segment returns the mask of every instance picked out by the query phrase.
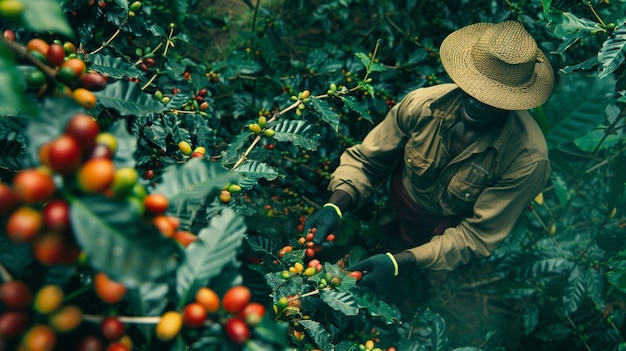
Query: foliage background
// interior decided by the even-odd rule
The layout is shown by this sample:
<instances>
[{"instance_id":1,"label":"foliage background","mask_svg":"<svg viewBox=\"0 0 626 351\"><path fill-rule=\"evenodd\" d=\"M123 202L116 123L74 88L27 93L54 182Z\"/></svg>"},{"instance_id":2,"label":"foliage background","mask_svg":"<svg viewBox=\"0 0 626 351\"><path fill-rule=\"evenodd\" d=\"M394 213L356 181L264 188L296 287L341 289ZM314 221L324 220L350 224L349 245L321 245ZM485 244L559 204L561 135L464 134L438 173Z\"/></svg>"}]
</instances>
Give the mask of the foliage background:
<instances>
[{"instance_id":1,"label":"foliage background","mask_svg":"<svg viewBox=\"0 0 626 351\"><path fill-rule=\"evenodd\" d=\"M92 67L120 80L98 95L98 105L91 112L134 152L116 156L116 163L157 173L145 186L179 200L171 210L196 232L213 228L224 237L243 238L241 224L210 223L216 213L230 209L245 219L245 239L208 272L195 278L222 291L237 281L252 287L260 301L269 291L263 275L273 273L269 267L250 263L250 254L276 255L277 249L298 239L298 223L327 200L326 182L343 148L358 142L408 90L448 81L438 59L438 46L447 34L462 26L479 21L497 22L512 18L523 22L549 57L558 76L554 96L533 114L544 130L549 145L553 175L542 200L531 205L506 243L489 258L447 274L416 273L416 310L403 311L404 327L365 320L392 339L398 332L407 343L403 349L433 349L614 350L624 341L623 304L624 282L624 183L626 179L623 102L624 79L622 65L626 43L624 1L456 1L416 0L258 1L144 0L141 13L126 23L127 0L107 1L108 7L90 6L87 0L59 1L62 12L17 24L6 23L23 43L32 36L69 39L91 52L121 28L123 33L100 52L89 57ZM80 106L58 98L41 98L36 111L23 112L35 96L22 93L20 70L26 69L3 47L0 99L3 118L0 154L2 180L9 183L17 170L36 164L35 151L47 138L43 125L61 126ZM275 140L263 138L247 159L254 161L238 172L229 171L250 141L247 125L262 115L270 117L290 105L290 97L308 88L313 95L325 94L331 82L349 88L357 86L367 74L373 81L353 94L354 100L334 100L299 117L288 110L284 115L291 121L306 121L294 129L272 125L278 132ZM385 236L384 229L390 217L383 188L364 209L349 215L338 233L337 249L319 253L322 259L332 263L351 248L352 255L374 253ZM17 251L4 239L0 260L14 275L25 277L34 265L27 252ZM178 140L208 147L207 163L188 164L175 147ZM312 317L331 331L336 340L362 343L352 324L323 323L324 313ZM150 276L139 267L111 267L97 260L91 264L129 282ZM209 109L202 114L169 113L183 108L200 89L208 89ZM214 199L224 183L240 181L246 191L225 206ZM174 32L169 54L156 57L158 65L142 71L140 62ZM70 281L74 271L51 272L40 267L30 283L37 285L36 279ZM194 196L180 189L199 178L207 190ZM213 247L198 255L199 249L186 255L209 262L222 247ZM105 217L110 203L100 200L81 199ZM380 68L370 72L358 53L373 53ZM326 331L307 327L312 342L321 348L319 339ZM144 301L145 313L155 314L163 305ZM153 98L157 90L172 98L166 105ZM77 224L92 232L94 226L84 219ZM138 79L144 89L138 90L128 78Z\"/></svg>"}]
</instances>

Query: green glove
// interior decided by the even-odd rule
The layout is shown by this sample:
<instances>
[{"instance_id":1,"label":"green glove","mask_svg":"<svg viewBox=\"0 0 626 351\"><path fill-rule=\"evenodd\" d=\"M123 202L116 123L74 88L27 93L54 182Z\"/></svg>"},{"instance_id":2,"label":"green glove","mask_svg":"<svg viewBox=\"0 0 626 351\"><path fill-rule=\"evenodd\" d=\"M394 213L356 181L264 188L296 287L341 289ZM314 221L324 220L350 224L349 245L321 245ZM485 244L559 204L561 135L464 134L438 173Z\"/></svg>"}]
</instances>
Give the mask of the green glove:
<instances>
[{"instance_id":1,"label":"green glove","mask_svg":"<svg viewBox=\"0 0 626 351\"><path fill-rule=\"evenodd\" d=\"M400 274L410 270L415 264L416 260L412 253L406 251L395 255L390 253L374 255L346 268L347 271L359 271L363 274L361 279L358 284L380 292L393 286L393 282Z\"/></svg>"}]
</instances>

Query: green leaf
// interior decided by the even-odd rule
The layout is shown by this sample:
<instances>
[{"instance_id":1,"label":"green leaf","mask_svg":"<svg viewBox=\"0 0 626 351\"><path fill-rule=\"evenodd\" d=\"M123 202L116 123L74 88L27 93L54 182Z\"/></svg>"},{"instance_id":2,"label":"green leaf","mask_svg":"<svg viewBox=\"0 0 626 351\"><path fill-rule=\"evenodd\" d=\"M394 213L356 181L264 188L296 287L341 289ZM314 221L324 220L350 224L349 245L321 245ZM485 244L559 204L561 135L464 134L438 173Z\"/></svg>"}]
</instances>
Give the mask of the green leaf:
<instances>
[{"instance_id":1,"label":"green leaf","mask_svg":"<svg viewBox=\"0 0 626 351\"><path fill-rule=\"evenodd\" d=\"M355 53L355 55L362 63L366 68L368 74L372 72L381 72L386 70L387 69L384 65L374 62L372 62L368 54L362 53Z\"/></svg>"},{"instance_id":2,"label":"green leaf","mask_svg":"<svg viewBox=\"0 0 626 351\"><path fill-rule=\"evenodd\" d=\"M354 111L371 123L372 123L372 118L365 107L360 103L354 97L350 96L345 96L347 97L341 97L342 101L344 102L345 106Z\"/></svg>"},{"instance_id":3,"label":"green leaf","mask_svg":"<svg viewBox=\"0 0 626 351\"><path fill-rule=\"evenodd\" d=\"M614 72L621 65L624 60L624 50L626 47L626 26L619 26L610 38L603 43L602 47L598 53L598 60L601 64L601 68L598 77L600 79L605 77Z\"/></svg>"},{"instance_id":4,"label":"green leaf","mask_svg":"<svg viewBox=\"0 0 626 351\"><path fill-rule=\"evenodd\" d=\"M70 217L73 230L78 243L87 256L90 263L96 270L104 272L113 279L130 287L134 287L150 280L157 280L173 271L179 265L175 256L179 251L178 246L172 239L163 237L155 226L149 224L140 218L129 202L122 200L107 198L103 196L96 195L81 197L70 197Z\"/></svg>"},{"instance_id":5,"label":"green leaf","mask_svg":"<svg viewBox=\"0 0 626 351\"><path fill-rule=\"evenodd\" d=\"M320 292L320 298L328 305L335 310L340 312L347 316L354 316L358 315L359 309L352 295L348 292L338 292L330 290L324 290Z\"/></svg>"},{"instance_id":6,"label":"green leaf","mask_svg":"<svg viewBox=\"0 0 626 351\"><path fill-rule=\"evenodd\" d=\"M177 282L176 289L180 307L189 301L197 289L207 285L213 277L219 275L224 266L234 260L243 238L246 228L243 218L230 209L224 209L219 215L212 218L208 226L198 233L199 240L191 244L186 250L185 260L177 270Z\"/></svg>"},{"instance_id":7,"label":"green leaf","mask_svg":"<svg viewBox=\"0 0 626 351\"><path fill-rule=\"evenodd\" d=\"M547 28L554 33L556 37L563 39L563 42L555 52L557 53L561 53L565 51L579 40L584 37L588 36L591 31L599 28L596 22L584 18L580 18L571 12L560 12L550 18L551 20L548 24Z\"/></svg>"},{"instance_id":8,"label":"green leaf","mask_svg":"<svg viewBox=\"0 0 626 351\"><path fill-rule=\"evenodd\" d=\"M320 135L316 132L314 127L309 123L303 120L283 120L272 127L275 131L274 139L282 142L289 141L296 145L304 148L308 150L315 150L319 145Z\"/></svg>"},{"instance_id":9,"label":"green leaf","mask_svg":"<svg viewBox=\"0 0 626 351\"><path fill-rule=\"evenodd\" d=\"M385 323L390 324L396 321L397 316L395 310L385 302L379 299L378 296L368 289L352 289L351 293L358 307L366 309L371 316L377 317L381 317Z\"/></svg>"},{"instance_id":10,"label":"green leaf","mask_svg":"<svg viewBox=\"0 0 626 351\"><path fill-rule=\"evenodd\" d=\"M612 97L615 82L611 76L600 80L583 74L572 74L570 75L562 75L563 83L563 88L548 101L544 107L548 116L558 116L559 120L551 122L550 131L547 137L548 147L553 148L572 141L584 135L604 121L605 107Z\"/></svg>"},{"instance_id":11,"label":"green leaf","mask_svg":"<svg viewBox=\"0 0 626 351\"><path fill-rule=\"evenodd\" d=\"M266 179L270 181L276 179L279 174L277 170L266 163L262 162L252 161L246 161L234 170L234 172L241 173L245 175L247 179L252 179L256 184L256 180L262 178Z\"/></svg>"},{"instance_id":12,"label":"green leaf","mask_svg":"<svg viewBox=\"0 0 626 351\"><path fill-rule=\"evenodd\" d=\"M564 293L562 299L565 314L569 315L576 311L579 307L585 298L587 293L585 283L585 276L582 270L577 265L568 277L568 281L565 287Z\"/></svg>"},{"instance_id":13,"label":"green leaf","mask_svg":"<svg viewBox=\"0 0 626 351\"><path fill-rule=\"evenodd\" d=\"M515 279L528 279L532 277L548 275L549 274L562 274L570 271L575 263L569 257L552 257L549 252L513 252L504 257L497 269L495 274L504 274L509 277ZM555 256L559 253L554 253Z\"/></svg>"},{"instance_id":14,"label":"green leaf","mask_svg":"<svg viewBox=\"0 0 626 351\"><path fill-rule=\"evenodd\" d=\"M604 304L602 293L604 285L604 280L599 271L588 266L577 265L572 271L568 279L562 299L565 314L570 315L578 310L581 305L589 298L597 307L602 308Z\"/></svg>"},{"instance_id":15,"label":"green leaf","mask_svg":"<svg viewBox=\"0 0 626 351\"><path fill-rule=\"evenodd\" d=\"M125 125L125 121L120 120L115 122L114 124L109 127L107 131L115 136L117 143L117 149L114 155L114 159L113 160L117 168L127 167L134 168L136 163L134 156L137 148L137 137L128 132Z\"/></svg>"},{"instance_id":16,"label":"green leaf","mask_svg":"<svg viewBox=\"0 0 626 351\"><path fill-rule=\"evenodd\" d=\"M109 108L117 110L121 115L133 115L143 117L151 113L160 113L167 110L166 106L160 102L155 100L152 95L143 92L140 85L126 80L120 80L112 84L108 84L104 90L93 93L97 96L98 105L105 108Z\"/></svg>"},{"instance_id":17,"label":"green leaf","mask_svg":"<svg viewBox=\"0 0 626 351\"><path fill-rule=\"evenodd\" d=\"M564 324L560 323L554 323L548 325L540 330L535 334L534 334L536 338L543 341L548 342L563 340L570 336L573 332L572 328L571 328Z\"/></svg>"},{"instance_id":18,"label":"green leaf","mask_svg":"<svg viewBox=\"0 0 626 351\"><path fill-rule=\"evenodd\" d=\"M193 219L195 215L200 209L209 193L216 189L220 189L230 183L237 183L241 177L238 174L228 171L215 162L211 162L202 158L191 158L182 166L175 167L173 166L168 167L162 177L164 181L155 188L153 192L162 194L168 197L170 205L168 210L172 213L179 214L184 213L184 218ZM181 225L186 224L187 226L191 223L181 223Z\"/></svg>"},{"instance_id":19,"label":"green leaf","mask_svg":"<svg viewBox=\"0 0 626 351\"><path fill-rule=\"evenodd\" d=\"M0 44L0 117L7 115L16 115L20 112L34 112L34 106L28 103L23 94L21 93L22 89L19 83L22 79L20 72L18 69L14 56L8 48Z\"/></svg>"},{"instance_id":20,"label":"green leaf","mask_svg":"<svg viewBox=\"0 0 626 351\"><path fill-rule=\"evenodd\" d=\"M74 33L62 11L62 9L58 1L52 0L29 0L24 2L25 8L22 17L23 23L27 28L35 32L42 33L54 32L72 38L74 37Z\"/></svg>"},{"instance_id":21,"label":"green leaf","mask_svg":"<svg viewBox=\"0 0 626 351\"><path fill-rule=\"evenodd\" d=\"M567 205L570 199L570 192L569 188L567 184L561 175L557 174L551 174L551 180L554 187L556 195L560 205L563 209Z\"/></svg>"},{"instance_id":22,"label":"green leaf","mask_svg":"<svg viewBox=\"0 0 626 351\"><path fill-rule=\"evenodd\" d=\"M325 122L329 124L334 131L338 132L339 123L339 119L337 114L329 105L327 101L311 97L309 102L306 106L313 112L319 114L321 119Z\"/></svg>"},{"instance_id":23,"label":"green leaf","mask_svg":"<svg viewBox=\"0 0 626 351\"><path fill-rule=\"evenodd\" d=\"M448 342L448 339L446 335L446 324L444 319L438 314L434 312L429 309L423 309L419 315L416 322L419 324L425 324L431 332L430 342L431 341L433 350L440 350L442 351L447 350L446 346Z\"/></svg>"},{"instance_id":24,"label":"green leaf","mask_svg":"<svg viewBox=\"0 0 626 351\"><path fill-rule=\"evenodd\" d=\"M136 67L122 58L114 57L106 55L90 55L90 64L89 69L96 71L107 76L112 79L135 78L139 77L141 75L141 71Z\"/></svg>"},{"instance_id":25,"label":"green leaf","mask_svg":"<svg viewBox=\"0 0 626 351\"><path fill-rule=\"evenodd\" d=\"M359 346L355 342L346 340L342 341L336 345L335 346L334 351L355 351L359 350Z\"/></svg>"},{"instance_id":26,"label":"green leaf","mask_svg":"<svg viewBox=\"0 0 626 351\"><path fill-rule=\"evenodd\" d=\"M329 332L318 322L311 320L300 320L299 323L305 328L307 333L313 340L316 345L322 350L328 351L333 350L333 345L331 341L331 336Z\"/></svg>"}]
</instances>

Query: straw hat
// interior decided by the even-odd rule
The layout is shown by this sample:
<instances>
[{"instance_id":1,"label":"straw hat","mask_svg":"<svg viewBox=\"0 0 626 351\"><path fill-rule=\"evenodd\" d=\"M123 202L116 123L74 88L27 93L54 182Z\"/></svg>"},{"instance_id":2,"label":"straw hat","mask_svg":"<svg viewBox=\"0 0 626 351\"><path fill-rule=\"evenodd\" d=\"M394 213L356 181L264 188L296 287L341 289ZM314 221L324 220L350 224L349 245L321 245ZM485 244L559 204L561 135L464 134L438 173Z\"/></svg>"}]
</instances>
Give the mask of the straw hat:
<instances>
[{"instance_id":1,"label":"straw hat","mask_svg":"<svg viewBox=\"0 0 626 351\"><path fill-rule=\"evenodd\" d=\"M537 46L535 41L519 22L510 20L500 23L477 23L462 28L447 36L440 47L440 56L443 66L450 77L461 89L478 100L493 107L508 110L525 110L542 105L551 95L554 83L554 73L546 56Z\"/></svg>"}]
</instances>

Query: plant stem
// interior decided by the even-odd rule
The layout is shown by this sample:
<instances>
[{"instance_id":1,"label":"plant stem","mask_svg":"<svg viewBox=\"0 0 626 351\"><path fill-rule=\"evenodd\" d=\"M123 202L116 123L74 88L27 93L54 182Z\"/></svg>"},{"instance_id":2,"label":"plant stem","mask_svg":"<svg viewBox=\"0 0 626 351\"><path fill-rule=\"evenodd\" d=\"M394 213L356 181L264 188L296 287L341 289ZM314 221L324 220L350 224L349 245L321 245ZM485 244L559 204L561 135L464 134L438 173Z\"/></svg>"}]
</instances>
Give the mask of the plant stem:
<instances>
[{"instance_id":1,"label":"plant stem","mask_svg":"<svg viewBox=\"0 0 626 351\"><path fill-rule=\"evenodd\" d=\"M606 27L606 25L602 19L599 15L595 10L591 1L587 0L585 1L584 1L587 6L592 13L600 23L602 27Z\"/></svg>"},{"instance_id":2,"label":"plant stem","mask_svg":"<svg viewBox=\"0 0 626 351\"><path fill-rule=\"evenodd\" d=\"M131 324L157 324L161 320L162 316L116 316L121 322ZM96 323L100 323L106 316L102 315L95 315L85 314L83 316L83 320L90 322ZM213 325L215 322L211 320L207 320L204 324L208 326L209 325Z\"/></svg>"},{"instance_id":3,"label":"plant stem","mask_svg":"<svg viewBox=\"0 0 626 351\"><path fill-rule=\"evenodd\" d=\"M116 38L121 34L122 28L127 22L130 17L131 16L127 16L121 24L113 35L97 49L90 53L87 53L87 55L95 54L101 51L105 48Z\"/></svg>"},{"instance_id":4,"label":"plant stem","mask_svg":"<svg viewBox=\"0 0 626 351\"><path fill-rule=\"evenodd\" d=\"M13 278L9 272L1 262L0 263L0 278L1 278L3 282L7 282L13 280Z\"/></svg>"}]
</instances>

